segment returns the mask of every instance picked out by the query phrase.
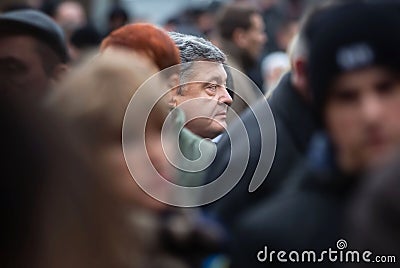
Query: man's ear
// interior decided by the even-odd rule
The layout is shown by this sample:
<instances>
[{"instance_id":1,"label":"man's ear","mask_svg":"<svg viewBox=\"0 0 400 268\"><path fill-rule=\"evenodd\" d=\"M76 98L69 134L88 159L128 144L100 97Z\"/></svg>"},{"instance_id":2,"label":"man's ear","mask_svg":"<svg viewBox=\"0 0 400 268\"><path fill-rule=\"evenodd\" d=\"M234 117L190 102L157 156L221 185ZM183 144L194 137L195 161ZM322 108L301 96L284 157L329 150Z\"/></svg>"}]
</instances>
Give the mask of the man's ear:
<instances>
[{"instance_id":1,"label":"man's ear","mask_svg":"<svg viewBox=\"0 0 400 268\"><path fill-rule=\"evenodd\" d=\"M54 87L54 85L58 84L66 75L68 71L68 67L66 64L60 63L54 68L50 78L50 83L51 87Z\"/></svg>"},{"instance_id":2,"label":"man's ear","mask_svg":"<svg viewBox=\"0 0 400 268\"><path fill-rule=\"evenodd\" d=\"M66 75L69 69L67 65L65 64L58 64L54 69L52 73L51 80L52 83L57 83L61 81Z\"/></svg>"},{"instance_id":3,"label":"man's ear","mask_svg":"<svg viewBox=\"0 0 400 268\"><path fill-rule=\"evenodd\" d=\"M176 107L177 105L177 99L179 91L180 85L179 76L178 74L174 74L170 76L169 77L167 81L168 88L170 89L168 95L168 105L172 108Z\"/></svg>"},{"instance_id":4,"label":"man's ear","mask_svg":"<svg viewBox=\"0 0 400 268\"><path fill-rule=\"evenodd\" d=\"M307 69L307 64L305 58L300 58L300 57L295 60L294 61L292 65L293 73L293 83L295 87L301 94L307 98L308 98L310 93L309 90L308 76Z\"/></svg>"},{"instance_id":5,"label":"man's ear","mask_svg":"<svg viewBox=\"0 0 400 268\"><path fill-rule=\"evenodd\" d=\"M178 91L180 86L178 85L174 87L170 90L169 95L168 105L172 108L173 108L177 107L178 101L177 102L178 95Z\"/></svg>"},{"instance_id":6,"label":"man's ear","mask_svg":"<svg viewBox=\"0 0 400 268\"><path fill-rule=\"evenodd\" d=\"M248 40L246 35L246 31L245 30L241 28L238 28L233 31L232 38L233 42L240 48L244 48L247 46Z\"/></svg>"}]
</instances>

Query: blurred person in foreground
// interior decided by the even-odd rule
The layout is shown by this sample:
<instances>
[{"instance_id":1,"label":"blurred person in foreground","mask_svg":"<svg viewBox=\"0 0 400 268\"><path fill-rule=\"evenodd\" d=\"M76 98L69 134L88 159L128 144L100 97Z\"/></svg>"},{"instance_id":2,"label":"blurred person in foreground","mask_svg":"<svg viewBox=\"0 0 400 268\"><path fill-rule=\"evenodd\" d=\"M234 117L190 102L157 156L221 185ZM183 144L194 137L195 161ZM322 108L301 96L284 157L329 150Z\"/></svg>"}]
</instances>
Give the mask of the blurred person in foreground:
<instances>
[{"instance_id":1,"label":"blurred person in foreground","mask_svg":"<svg viewBox=\"0 0 400 268\"><path fill-rule=\"evenodd\" d=\"M41 96L46 93L51 85L59 81L63 76L67 68L67 63L69 58L64 35L60 27L48 16L38 11L32 10L18 10L4 13L0 15L0 88L2 92L18 92L25 95Z\"/></svg>"},{"instance_id":2,"label":"blurred person in foreground","mask_svg":"<svg viewBox=\"0 0 400 268\"><path fill-rule=\"evenodd\" d=\"M267 37L264 31L265 26L262 18L259 12L253 7L243 4L234 4L224 5L217 14L216 21L217 32L219 36L221 48L228 56L227 65L236 69L244 74L248 75L251 68L256 64L260 57L264 46L267 40ZM233 75L234 96L234 100L232 104L232 109L239 114L248 106L254 104L262 95L256 85ZM229 121L233 115L229 115Z\"/></svg>"},{"instance_id":3,"label":"blurred person in foreground","mask_svg":"<svg viewBox=\"0 0 400 268\"><path fill-rule=\"evenodd\" d=\"M187 121L186 127L194 133L204 138L213 139L222 133L227 126L226 118L228 109L232 102L232 97L228 91L227 84L228 76L224 64L226 60L225 54L210 42L203 38L174 32L168 33L180 50L181 65L179 81L179 86L174 88L171 93L171 102L174 107L180 107L185 113Z\"/></svg>"},{"instance_id":4,"label":"blurred person in foreground","mask_svg":"<svg viewBox=\"0 0 400 268\"><path fill-rule=\"evenodd\" d=\"M116 211L121 211L120 220L125 229L115 226L117 233L121 235L113 241L122 263L127 267L198 267L199 263L214 245L215 233L198 224L189 214L185 214L174 208L155 199L142 190L137 183L139 177L149 181L156 192L166 196L174 194L162 188L162 184L157 182L166 179L175 182L174 169L165 155L165 146L173 146L170 138L161 144L161 130L169 110L167 103L162 100L155 104L145 128L139 124L140 120L138 116L124 126L124 152L122 146L122 126L126 110L131 99L143 82L158 70L149 59L138 53L116 50L104 52L77 70L55 91L49 96L48 103L51 109L67 127L77 132L77 139L81 142L99 171L105 176L108 194L119 201ZM139 111L144 111L151 105L154 95L166 83L162 80L155 80L144 88ZM130 174L126 161L130 162L129 168L134 168L135 172ZM138 237L130 236L131 233L140 235ZM141 139L145 130L145 141ZM131 174L136 174L135 181ZM135 245L136 251L130 247ZM145 147L139 146L145 142Z\"/></svg>"},{"instance_id":5,"label":"blurred person in foreground","mask_svg":"<svg viewBox=\"0 0 400 268\"><path fill-rule=\"evenodd\" d=\"M376 255L385 256L388 263L393 263L398 262L400 249L399 236L400 235L399 228L400 213L399 206L400 189L399 166L399 153L386 165L368 174L359 190L356 192L351 200L351 204L346 212L347 222L345 226L346 235L350 244L361 252L365 251L369 251ZM361 263L355 267L369 267L371 263ZM389 259L389 256L394 256L394 259Z\"/></svg>"},{"instance_id":6,"label":"blurred person in foreground","mask_svg":"<svg viewBox=\"0 0 400 268\"><path fill-rule=\"evenodd\" d=\"M151 199L134 184L125 166L120 145L120 126L124 112L123 104L129 102L130 94L156 69L144 60L122 55L113 54L97 58L74 72L50 94L46 109L40 109L40 103L36 99L16 94L1 97L1 115L3 126L1 141L3 152L7 154L7 160L2 165L2 170L9 178L2 180L1 209L6 218L1 223L2 234L0 267L182 267L186 267L180 259L162 253L159 240L163 231L149 210L164 210L165 206ZM157 143L151 143L149 150L151 157L157 157L162 149ZM166 116L161 105L155 110L154 118ZM153 120L148 128L150 132L160 126L158 121ZM142 152L137 152L138 157L143 157ZM135 141L134 132L131 137Z\"/></svg>"},{"instance_id":7,"label":"blurred person in foreground","mask_svg":"<svg viewBox=\"0 0 400 268\"><path fill-rule=\"evenodd\" d=\"M299 257L289 259L289 252L297 250L301 259L302 251L313 250L317 253L305 257L311 261L301 263L305 267L310 267L315 259L324 261L324 267L331 267L339 264L329 260L327 255L323 256L322 252L330 248L338 252L340 239L347 239L344 227L344 214L349 205L349 200L360 185L364 173L387 162L400 143L400 121L398 117L400 102L400 54L398 48L400 43L398 11L389 4L369 4L358 1L351 3L344 3L326 9L313 17L307 32L307 42L309 42L309 62L308 69L314 114L320 131L311 141L308 156L288 181L290 185L277 195L242 215L242 220L234 227L236 235L236 267L251 263L256 267L268 263L273 267L290 267ZM275 250L285 250L287 255L281 256L288 261L284 263L270 253Z\"/></svg>"},{"instance_id":8,"label":"blurred person in foreground","mask_svg":"<svg viewBox=\"0 0 400 268\"><path fill-rule=\"evenodd\" d=\"M0 99L0 114L2 129L0 141L3 153L7 155L6 160L1 163L2 178L0 200L0 210L4 217L1 222L0 267L7 267L105 267L110 264L111 246L105 237L113 232L113 228L107 228L113 212L114 200L101 198L106 192L99 175L92 171L89 160L84 157L75 140L71 138L71 132L40 107L37 99L11 93L6 96L2 95Z\"/></svg>"}]
</instances>

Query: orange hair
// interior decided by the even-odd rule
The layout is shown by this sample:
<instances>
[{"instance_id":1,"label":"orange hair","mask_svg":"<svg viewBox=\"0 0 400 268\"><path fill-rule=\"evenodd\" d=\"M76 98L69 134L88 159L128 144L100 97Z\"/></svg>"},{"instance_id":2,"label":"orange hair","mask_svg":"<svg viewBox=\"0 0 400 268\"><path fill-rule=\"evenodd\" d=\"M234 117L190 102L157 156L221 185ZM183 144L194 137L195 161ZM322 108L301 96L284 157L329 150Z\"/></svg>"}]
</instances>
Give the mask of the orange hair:
<instances>
[{"instance_id":1,"label":"orange hair","mask_svg":"<svg viewBox=\"0 0 400 268\"><path fill-rule=\"evenodd\" d=\"M136 23L132 24L126 25L110 33L102 42L100 49L103 52L106 48L113 47L119 47L127 49L132 49L139 53L144 52L158 67L161 70L180 63L180 59L179 50L172 39L168 35L165 31L151 24L145 23Z\"/></svg>"}]
</instances>

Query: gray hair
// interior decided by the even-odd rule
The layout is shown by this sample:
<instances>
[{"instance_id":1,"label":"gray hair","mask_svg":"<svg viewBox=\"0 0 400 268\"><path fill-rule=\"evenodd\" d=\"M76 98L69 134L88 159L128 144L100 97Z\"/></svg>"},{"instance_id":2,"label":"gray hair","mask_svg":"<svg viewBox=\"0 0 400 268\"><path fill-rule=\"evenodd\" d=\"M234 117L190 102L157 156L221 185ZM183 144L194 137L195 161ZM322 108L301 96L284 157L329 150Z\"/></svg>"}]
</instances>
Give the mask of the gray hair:
<instances>
[{"instance_id":1,"label":"gray hair","mask_svg":"<svg viewBox=\"0 0 400 268\"><path fill-rule=\"evenodd\" d=\"M169 35L179 49L180 53L181 64L180 77L181 83L184 79L190 72L191 68L194 61L208 61L220 63L224 64L226 60L225 54L217 47L210 42L201 37L194 36L175 32L168 32Z\"/></svg>"},{"instance_id":2,"label":"gray hair","mask_svg":"<svg viewBox=\"0 0 400 268\"><path fill-rule=\"evenodd\" d=\"M181 62L184 63L202 60L223 63L226 61L226 57L224 53L217 47L210 42L201 37L183 34L175 32L169 32L168 34L173 40L179 49L180 53Z\"/></svg>"}]
</instances>

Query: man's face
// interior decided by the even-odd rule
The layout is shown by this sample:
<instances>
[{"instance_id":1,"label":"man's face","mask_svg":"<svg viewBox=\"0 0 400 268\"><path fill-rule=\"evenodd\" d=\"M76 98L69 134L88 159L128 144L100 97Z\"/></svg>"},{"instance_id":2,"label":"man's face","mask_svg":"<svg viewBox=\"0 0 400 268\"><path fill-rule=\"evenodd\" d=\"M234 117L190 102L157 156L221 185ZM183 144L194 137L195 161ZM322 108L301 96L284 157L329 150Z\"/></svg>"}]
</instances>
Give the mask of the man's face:
<instances>
[{"instance_id":1,"label":"man's face","mask_svg":"<svg viewBox=\"0 0 400 268\"><path fill-rule=\"evenodd\" d=\"M262 52L264 46L267 40L267 37L265 33L265 26L262 17L258 14L253 14L250 18L251 26L244 34L244 40L245 40L243 48L247 51L251 57L255 60L259 58Z\"/></svg>"},{"instance_id":2,"label":"man's face","mask_svg":"<svg viewBox=\"0 0 400 268\"><path fill-rule=\"evenodd\" d=\"M228 105L232 104L232 99L226 88L227 75L222 64L213 62L194 62L186 80L191 82L181 86L181 92L175 95L175 104L185 112L187 122L186 127L199 136L206 138L214 138L226 129L226 117Z\"/></svg>"},{"instance_id":3,"label":"man's face","mask_svg":"<svg viewBox=\"0 0 400 268\"><path fill-rule=\"evenodd\" d=\"M363 170L366 168L373 167L381 163L383 159L389 157L400 142L400 80L393 74L381 68L374 67L351 72L341 75L336 79L328 98L325 113L325 121L328 132L336 149L339 165L346 171L354 172Z\"/></svg>"},{"instance_id":4,"label":"man's face","mask_svg":"<svg viewBox=\"0 0 400 268\"><path fill-rule=\"evenodd\" d=\"M15 92L21 91L20 92L27 95L37 95L43 93L46 89L49 83L49 79L44 70L41 58L37 50L37 41L32 37L20 35L19 36L0 37L0 90L4 92L8 91Z\"/></svg>"}]
</instances>

